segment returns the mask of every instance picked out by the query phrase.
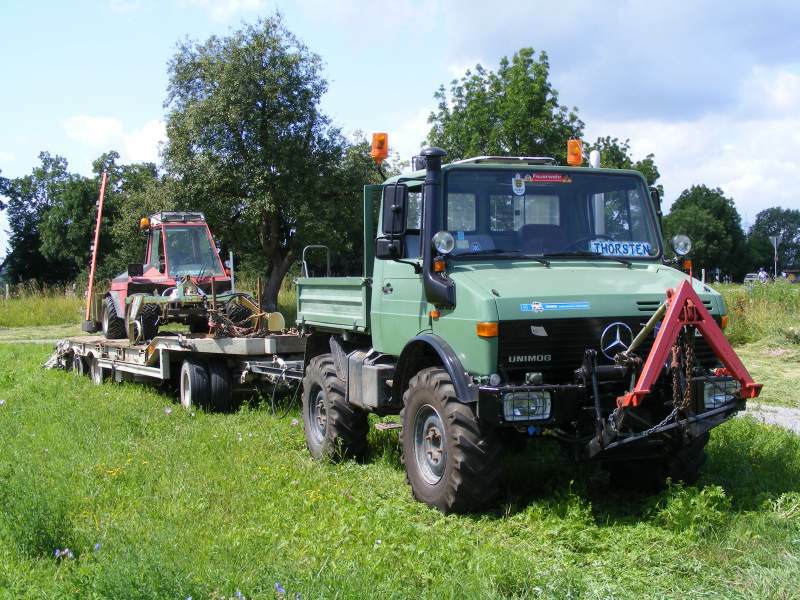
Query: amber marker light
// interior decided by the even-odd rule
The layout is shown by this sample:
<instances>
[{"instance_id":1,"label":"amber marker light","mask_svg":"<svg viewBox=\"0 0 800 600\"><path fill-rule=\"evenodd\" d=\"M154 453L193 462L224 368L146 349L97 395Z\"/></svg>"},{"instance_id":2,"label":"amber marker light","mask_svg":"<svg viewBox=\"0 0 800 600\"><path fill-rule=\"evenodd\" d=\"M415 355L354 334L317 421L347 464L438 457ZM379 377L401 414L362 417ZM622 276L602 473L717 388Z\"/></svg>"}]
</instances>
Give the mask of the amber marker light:
<instances>
[{"instance_id":1,"label":"amber marker light","mask_svg":"<svg viewBox=\"0 0 800 600\"><path fill-rule=\"evenodd\" d=\"M729 322L729 315L722 315L720 321L720 325L721 329L725 330L728 326Z\"/></svg>"},{"instance_id":2,"label":"amber marker light","mask_svg":"<svg viewBox=\"0 0 800 600\"><path fill-rule=\"evenodd\" d=\"M140 219L140 229L145 230L143 229L148 229L150 226L150 221L148 217L144 217Z\"/></svg>"},{"instance_id":3,"label":"amber marker light","mask_svg":"<svg viewBox=\"0 0 800 600\"><path fill-rule=\"evenodd\" d=\"M479 337L485 338L498 337L499 333L499 326L498 322L480 322L476 324L476 332Z\"/></svg>"},{"instance_id":4,"label":"amber marker light","mask_svg":"<svg viewBox=\"0 0 800 600\"><path fill-rule=\"evenodd\" d=\"M434 272L438 273L442 273L445 272L446 268L446 264L444 260L438 259L433 261L433 268Z\"/></svg>"},{"instance_id":5,"label":"amber marker light","mask_svg":"<svg viewBox=\"0 0 800 600\"><path fill-rule=\"evenodd\" d=\"M379 165L388 157L389 148L388 145L388 134L384 132L373 133L371 150L370 155L375 162Z\"/></svg>"},{"instance_id":6,"label":"amber marker light","mask_svg":"<svg viewBox=\"0 0 800 600\"><path fill-rule=\"evenodd\" d=\"M582 142L578 139L569 139L567 146L567 163L571 166L581 166L583 159Z\"/></svg>"},{"instance_id":7,"label":"amber marker light","mask_svg":"<svg viewBox=\"0 0 800 600\"><path fill-rule=\"evenodd\" d=\"M438 320L440 318L441 314L439 310L437 309L433 309L429 311L429 317L434 320Z\"/></svg>"}]
</instances>

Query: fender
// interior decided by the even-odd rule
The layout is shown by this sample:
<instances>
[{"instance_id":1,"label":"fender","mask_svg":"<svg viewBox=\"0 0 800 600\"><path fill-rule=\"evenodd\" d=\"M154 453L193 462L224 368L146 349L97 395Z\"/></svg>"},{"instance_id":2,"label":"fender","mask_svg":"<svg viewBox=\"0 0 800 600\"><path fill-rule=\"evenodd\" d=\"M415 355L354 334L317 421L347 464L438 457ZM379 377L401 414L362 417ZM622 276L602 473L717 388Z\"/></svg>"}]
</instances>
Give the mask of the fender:
<instances>
[{"instance_id":1,"label":"fender","mask_svg":"<svg viewBox=\"0 0 800 600\"><path fill-rule=\"evenodd\" d=\"M394 398L400 399L413 373L409 374L408 371L414 362L427 355L434 353L438 356L439 360L451 378L458 400L463 403L472 403L478 401L478 388L472 381L471 377L466 373L460 360L447 342L436 334L421 334L411 339L402 350L396 366L392 394Z\"/></svg>"}]
</instances>

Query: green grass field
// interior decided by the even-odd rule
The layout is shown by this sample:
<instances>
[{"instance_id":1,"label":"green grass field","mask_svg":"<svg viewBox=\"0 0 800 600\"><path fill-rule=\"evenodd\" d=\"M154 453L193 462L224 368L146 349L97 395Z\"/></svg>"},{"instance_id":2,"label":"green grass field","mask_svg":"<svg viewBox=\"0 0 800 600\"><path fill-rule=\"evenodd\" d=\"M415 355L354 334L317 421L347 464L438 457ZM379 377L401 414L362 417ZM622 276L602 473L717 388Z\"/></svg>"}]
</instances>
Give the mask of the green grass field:
<instances>
[{"instance_id":1,"label":"green grass field","mask_svg":"<svg viewBox=\"0 0 800 600\"><path fill-rule=\"evenodd\" d=\"M41 371L47 347L0 345L0 364L15 366L0 373L0 501L0 589L5 597L230 598L239 590L247 598L280 598L276 582L286 598L441 597L796 597L800 571L800 438L744 419L729 423L712 433L708 462L697 487L674 488L656 497L614 493L601 472L567 463L548 445L538 446L506 465L504 501L496 511L472 516L444 516L411 499L398 454L396 432L371 432L371 458L364 464L318 464L308 457L296 411L280 419L264 407L245 407L235 414L186 413L166 394L136 383L96 386L69 373ZM54 558L54 550L69 547L74 558Z\"/></svg>"}]
</instances>

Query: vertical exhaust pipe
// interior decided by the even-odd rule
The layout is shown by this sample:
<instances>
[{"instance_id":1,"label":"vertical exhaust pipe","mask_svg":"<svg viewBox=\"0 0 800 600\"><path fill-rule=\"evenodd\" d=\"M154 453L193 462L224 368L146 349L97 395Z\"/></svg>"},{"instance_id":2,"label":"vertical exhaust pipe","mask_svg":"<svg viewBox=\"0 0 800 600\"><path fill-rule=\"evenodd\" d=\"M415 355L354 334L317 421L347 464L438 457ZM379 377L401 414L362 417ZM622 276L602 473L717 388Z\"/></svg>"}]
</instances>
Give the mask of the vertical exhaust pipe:
<instances>
[{"instance_id":1,"label":"vertical exhaust pipe","mask_svg":"<svg viewBox=\"0 0 800 600\"><path fill-rule=\"evenodd\" d=\"M423 150L421 154L425 160L426 174L423 191L423 214L421 235L423 244L423 283L427 301L437 306L450 307L455 306L455 285L447 276L433 272L433 253L432 240L434 233L438 230L437 223L437 206L440 200L442 158L446 156L446 152L439 147L430 147Z\"/></svg>"}]
</instances>

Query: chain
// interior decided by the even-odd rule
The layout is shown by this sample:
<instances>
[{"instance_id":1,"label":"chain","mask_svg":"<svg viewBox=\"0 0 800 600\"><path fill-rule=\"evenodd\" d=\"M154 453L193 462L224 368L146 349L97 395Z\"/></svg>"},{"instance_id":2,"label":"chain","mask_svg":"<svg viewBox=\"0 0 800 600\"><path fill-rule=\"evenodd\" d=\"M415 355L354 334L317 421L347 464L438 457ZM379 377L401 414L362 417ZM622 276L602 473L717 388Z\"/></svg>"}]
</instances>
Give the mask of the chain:
<instances>
[{"instance_id":1,"label":"chain","mask_svg":"<svg viewBox=\"0 0 800 600\"><path fill-rule=\"evenodd\" d=\"M691 408L693 397L693 387L691 384L694 371L694 361L695 355L694 351L695 333L695 328L691 326L687 326L684 332L685 335L683 344L684 350L684 357L685 361L684 365L685 387L683 394L683 400L680 408L684 412Z\"/></svg>"}]
</instances>

